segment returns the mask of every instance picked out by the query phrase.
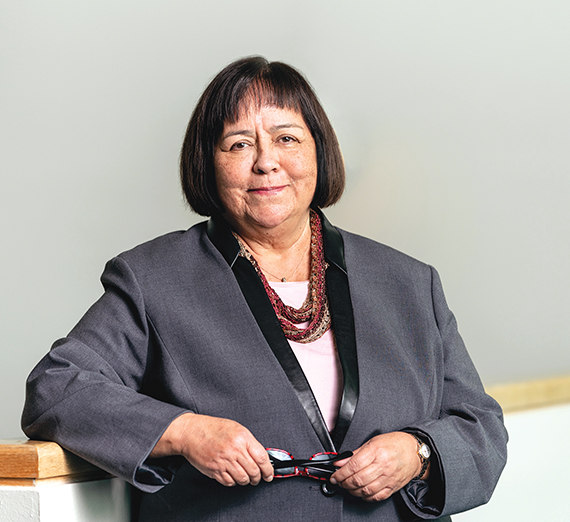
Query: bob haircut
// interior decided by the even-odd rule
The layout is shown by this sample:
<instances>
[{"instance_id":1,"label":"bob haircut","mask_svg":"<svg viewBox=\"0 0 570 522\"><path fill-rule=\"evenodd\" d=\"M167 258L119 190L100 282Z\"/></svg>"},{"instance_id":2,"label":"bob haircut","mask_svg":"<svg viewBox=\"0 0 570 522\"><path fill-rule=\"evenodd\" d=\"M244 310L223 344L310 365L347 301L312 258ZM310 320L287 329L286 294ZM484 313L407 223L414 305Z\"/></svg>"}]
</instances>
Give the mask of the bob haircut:
<instances>
[{"instance_id":1,"label":"bob haircut","mask_svg":"<svg viewBox=\"0 0 570 522\"><path fill-rule=\"evenodd\" d=\"M322 208L332 205L338 201L343 193L345 182L344 162L336 136L331 124L309 83L296 69L282 62L270 62L259 55L238 60L225 67L209 84L202 95L190 119L181 151L180 164L181 185L186 199L196 213L205 216L224 212L216 186L214 167L214 151L226 123L235 123L242 113L252 107L270 106L292 110L301 114L315 141L317 162L317 180L315 192L311 206Z\"/></svg>"}]
</instances>

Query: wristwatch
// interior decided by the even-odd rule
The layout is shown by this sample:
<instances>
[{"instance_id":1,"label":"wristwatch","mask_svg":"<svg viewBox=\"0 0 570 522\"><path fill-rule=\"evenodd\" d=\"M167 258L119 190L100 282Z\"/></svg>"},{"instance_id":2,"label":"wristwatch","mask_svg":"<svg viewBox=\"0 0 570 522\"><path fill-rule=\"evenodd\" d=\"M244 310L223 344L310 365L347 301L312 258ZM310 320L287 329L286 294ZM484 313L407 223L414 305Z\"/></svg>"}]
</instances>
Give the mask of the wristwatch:
<instances>
[{"instance_id":1,"label":"wristwatch","mask_svg":"<svg viewBox=\"0 0 570 522\"><path fill-rule=\"evenodd\" d=\"M422 466L420 472L413 480L417 480L422 478L426 471L428 466L431 454L431 450L429 446L418 437L415 435L413 435L416 440L418 444L418 448L417 453L422 463Z\"/></svg>"}]
</instances>

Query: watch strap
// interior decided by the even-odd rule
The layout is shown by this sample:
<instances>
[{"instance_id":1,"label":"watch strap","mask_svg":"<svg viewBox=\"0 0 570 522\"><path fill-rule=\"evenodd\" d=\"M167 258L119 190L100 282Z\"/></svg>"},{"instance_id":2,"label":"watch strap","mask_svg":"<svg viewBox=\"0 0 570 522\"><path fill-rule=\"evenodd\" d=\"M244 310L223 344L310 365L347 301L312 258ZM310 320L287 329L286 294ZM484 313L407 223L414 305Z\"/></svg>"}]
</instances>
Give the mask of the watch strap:
<instances>
[{"instance_id":1,"label":"watch strap","mask_svg":"<svg viewBox=\"0 0 570 522\"><path fill-rule=\"evenodd\" d=\"M417 453L422 463L422 466L419 474L411 480L417 480L422 479L427 470L429 463L429 459L422 455L421 450L422 446L428 445L418 437L416 435L412 434L416 440L418 444L418 449ZM431 449L430 452L431 454Z\"/></svg>"}]
</instances>

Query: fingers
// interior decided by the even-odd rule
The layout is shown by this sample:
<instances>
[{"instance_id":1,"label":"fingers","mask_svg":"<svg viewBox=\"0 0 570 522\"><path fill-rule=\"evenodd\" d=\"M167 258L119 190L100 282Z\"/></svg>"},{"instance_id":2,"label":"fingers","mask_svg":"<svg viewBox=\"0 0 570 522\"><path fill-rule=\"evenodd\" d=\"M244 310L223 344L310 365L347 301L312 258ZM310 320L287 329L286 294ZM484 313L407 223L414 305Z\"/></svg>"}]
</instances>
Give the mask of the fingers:
<instances>
[{"instance_id":1,"label":"fingers","mask_svg":"<svg viewBox=\"0 0 570 522\"><path fill-rule=\"evenodd\" d=\"M257 485L262 479L270 482L273 478L273 469L266 451L263 447L244 426L231 420L200 415L194 415L185 429L181 452L194 467L207 476L216 480L223 485L229 487L237 485Z\"/></svg>"},{"instance_id":2,"label":"fingers","mask_svg":"<svg viewBox=\"0 0 570 522\"><path fill-rule=\"evenodd\" d=\"M368 451L366 451L366 444L353 452L353 456L350 458L335 462L335 465L340 466L340 469L333 474L331 478L331 483L337 483L341 485L349 483L346 482L361 470L369 466L374 460L374 456Z\"/></svg>"},{"instance_id":3,"label":"fingers","mask_svg":"<svg viewBox=\"0 0 570 522\"><path fill-rule=\"evenodd\" d=\"M397 489L397 485L390 475L381 466L376 463L358 469L344 480L340 481L337 478L337 483L353 495L361 498L367 501L376 501L385 500Z\"/></svg>"},{"instance_id":4,"label":"fingers","mask_svg":"<svg viewBox=\"0 0 570 522\"><path fill-rule=\"evenodd\" d=\"M250 443L247 448L247 453L239 456L237 462L242 468L237 472L241 474L239 478L235 478L235 482L239 485L246 485L250 484L255 486L262 480L269 482L273 480L273 469L267 453L261 444L260 444L252 437L254 443Z\"/></svg>"},{"instance_id":5,"label":"fingers","mask_svg":"<svg viewBox=\"0 0 570 522\"><path fill-rule=\"evenodd\" d=\"M261 477L264 481L269 482L273 481L274 475L274 470L272 465L268 454L264 447L257 441L249 448L249 453L260 471Z\"/></svg>"},{"instance_id":6,"label":"fingers","mask_svg":"<svg viewBox=\"0 0 570 522\"><path fill-rule=\"evenodd\" d=\"M368 501L375 501L384 500L408 483L415 475L418 462L415 440L412 436L406 433L395 432L375 437L356 450L351 458L346 461L339 463L343 466L332 475L331 482L336 483L354 495Z\"/></svg>"}]
</instances>

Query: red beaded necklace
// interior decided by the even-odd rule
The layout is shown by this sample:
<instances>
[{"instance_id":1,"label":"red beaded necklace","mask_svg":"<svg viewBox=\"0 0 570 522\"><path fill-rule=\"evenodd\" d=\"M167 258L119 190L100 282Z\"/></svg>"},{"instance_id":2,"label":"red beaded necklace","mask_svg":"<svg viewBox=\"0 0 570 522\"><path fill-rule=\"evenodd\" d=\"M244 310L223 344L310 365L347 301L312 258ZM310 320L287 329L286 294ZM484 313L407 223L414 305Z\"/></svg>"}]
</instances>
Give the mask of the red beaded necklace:
<instances>
[{"instance_id":1,"label":"red beaded necklace","mask_svg":"<svg viewBox=\"0 0 570 522\"><path fill-rule=\"evenodd\" d=\"M269 284L260 266L239 236L234 234L240 246L240 256L244 257L251 262L262 282L287 339L301 343L309 343L318 339L331 327L331 321L326 288L325 272L328 266L324 258L324 253L320 217L311 209L310 214L311 240L311 257L309 287L308 294L301 308L297 309L284 304L282 300ZM306 329L297 328L296 324L309 322Z\"/></svg>"}]
</instances>

